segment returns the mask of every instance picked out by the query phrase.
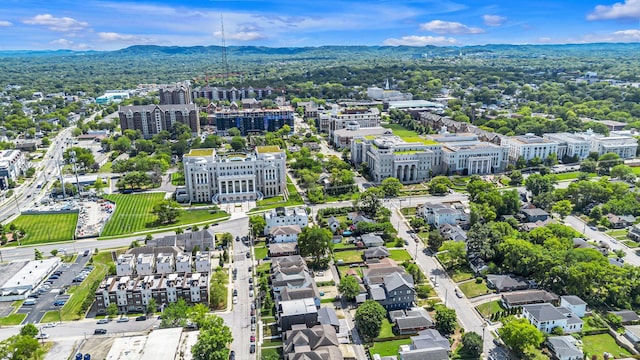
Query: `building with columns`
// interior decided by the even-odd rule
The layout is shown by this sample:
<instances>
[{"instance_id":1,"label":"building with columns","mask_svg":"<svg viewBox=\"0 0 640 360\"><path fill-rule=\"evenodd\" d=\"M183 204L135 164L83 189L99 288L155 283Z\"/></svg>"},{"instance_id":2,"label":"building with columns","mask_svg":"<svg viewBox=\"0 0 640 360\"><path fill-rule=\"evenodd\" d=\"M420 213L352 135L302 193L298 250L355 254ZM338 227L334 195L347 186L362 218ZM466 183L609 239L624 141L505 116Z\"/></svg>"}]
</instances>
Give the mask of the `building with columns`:
<instances>
[{"instance_id":1,"label":"building with columns","mask_svg":"<svg viewBox=\"0 0 640 360\"><path fill-rule=\"evenodd\" d=\"M568 133L564 132L565 133L555 133L543 134L543 138L549 141L558 143L557 157L560 161L566 157L575 159L577 161L581 161L588 157L591 150L591 140L577 134Z\"/></svg>"},{"instance_id":2,"label":"building with columns","mask_svg":"<svg viewBox=\"0 0 640 360\"><path fill-rule=\"evenodd\" d=\"M384 135L382 136L363 136L355 137L351 143L351 161L357 166L363 163L367 164L373 181L379 183L386 178L391 177L397 178L404 184L418 183L429 179L434 170L441 166L442 152L442 147L438 142L418 137L407 138L403 139L395 135Z\"/></svg>"},{"instance_id":3,"label":"building with columns","mask_svg":"<svg viewBox=\"0 0 640 360\"><path fill-rule=\"evenodd\" d=\"M525 134L516 136L506 137L501 139L501 145L509 147L509 155L510 161L516 162L518 158L522 157L525 161L529 161L537 157L542 160L546 158L551 154L558 154L558 142L548 140L533 134Z\"/></svg>"},{"instance_id":4,"label":"building with columns","mask_svg":"<svg viewBox=\"0 0 640 360\"><path fill-rule=\"evenodd\" d=\"M480 141L476 134L468 133L448 133L444 127L439 134L430 135L427 137L441 144L442 144L442 166L433 172L444 174L452 174L457 173L466 175L479 174L487 174L505 171L509 160L509 148L506 146L500 146L492 143Z\"/></svg>"},{"instance_id":5,"label":"building with columns","mask_svg":"<svg viewBox=\"0 0 640 360\"><path fill-rule=\"evenodd\" d=\"M286 194L286 153L276 146L258 146L252 153L217 153L215 149L192 149L189 154L183 155L185 181L190 202L212 202L216 203L242 201L253 201L276 196Z\"/></svg>"}]
</instances>

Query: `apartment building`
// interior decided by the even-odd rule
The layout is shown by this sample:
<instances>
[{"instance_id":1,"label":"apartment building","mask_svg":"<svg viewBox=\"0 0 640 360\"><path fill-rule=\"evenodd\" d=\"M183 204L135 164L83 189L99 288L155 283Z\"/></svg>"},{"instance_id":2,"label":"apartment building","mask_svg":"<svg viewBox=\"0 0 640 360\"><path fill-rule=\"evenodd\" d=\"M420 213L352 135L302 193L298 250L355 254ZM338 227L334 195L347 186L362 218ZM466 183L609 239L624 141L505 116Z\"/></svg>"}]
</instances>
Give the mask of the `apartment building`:
<instances>
[{"instance_id":1,"label":"apartment building","mask_svg":"<svg viewBox=\"0 0 640 360\"><path fill-rule=\"evenodd\" d=\"M200 98L204 98L215 101L235 101L250 98L261 100L276 94L275 89L268 86L264 88L242 87L238 89L234 87L228 88L212 87L206 84L206 86L193 90L191 94L193 99Z\"/></svg>"},{"instance_id":2,"label":"apartment building","mask_svg":"<svg viewBox=\"0 0 640 360\"><path fill-rule=\"evenodd\" d=\"M119 106L118 114L122 131L129 129L141 131L144 138L147 139L151 138L164 130L171 131L176 123L182 123L190 127L193 136L197 136L200 132L200 125L197 107L195 104L185 104L159 105L154 104L150 105Z\"/></svg>"},{"instance_id":3,"label":"apartment building","mask_svg":"<svg viewBox=\"0 0 640 360\"><path fill-rule=\"evenodd\" d=\"M284 125L288 125L293 132L294 126L294 109L288 106L262 107L255 99L242 102L242 108L237 102L233 102L228 106L217 106L213 104L209 105L206 110L209 115L209 125L215 125L218 133L223 135L227 135L230 128L238 128L243 136L253 133L275 132L282 128Z\"/></svg>"},{"instance_id":4,"label":"apartment building","mask_svg":"<svg viewBox=\"0 0 640 360\"><path fill-rule=\"evenodd\" d=\"M191 96L190 85L187 81L183 83L178 83L170 85L164 85L159 88L160 105L169 105L186 104L190 104L193 102Z\"/></svg>"},{"instance_id":5,"label":"apartment building","mask_svg":"<svg viewBox=\"0 0 640 360\"><path fill-rule=\"evenodd\" d=\"M190 153L183 156L184 171L187 191L191 202L227 202L256 200L286 194L286 153L276 146L259 146L251 153L218 153L213 149L193 149Z\"/></svg>"},{"instance_id":6,"label":"apartment building","mask_svg":"<svg viewBox=\"0 0 640 360\"><path fill-rule=\"evenodd\" d=\"M333 137L333 133L337 130L346 128L348 124L354 122L358 124L360 128L379 127L381 118L379 109L375 107L371 108L341 108L337 105L333 105L331 110L319 114L319 131L330 134L330 137Z\"/></svg>"},{"instance_id":7,"label":"apartment building","mask_svg":"<svg viewBox=\"0 0 640 360\"><path fill-rule=\"evenodd\" d=\"M151 275L155 272L156 266L155 258L154 254L138 254L136 262L136 273L139 275Z\"/></svg>"},{"instance_id":8,"label":"apartment building","mask_svg":"<svg viewBox=\"0 0 640 360\"><path fill-rule=\"evenodd\" d=\"M116 274L119 276L129 276L134 275L135 269L136 259L133 254L120 254L117 259L116 264Z\"/></svg>"},{"instance_id":9,"label":"apartment building","mask_svg":"<svg viewBox=\"0 0 640 360\"><path fill-rule=\"evenodd\" d=\"M174 266L174 258L173 254L167 253L159 253L156 259L156 273L161 274L166 274L171 273L175 271Z\"/></svg>"},{"instance_id":10,"label":"apartment building","mask_svg":"<svg viewBox=\"0 0 640 360\"><path fill-rule=\"evenodd\" d=\"M536 158L543 160L551 154L558 154L558 142L545 139L533 134L527 134L516 136L501 138L501 145L509 147L509 155L510 161L516 162L521 156L526 162Z\"/></svg>"},{"instance_id":11,"label":"apartment building","mask_svg":"<svg viewBox=\"0 0 640 360\"><path fill-rule=\"evenodd\" d=\"M25 174L30 165L23 152L19 150L0 150L0 189L4 190L9 187L9 180L16 181L21 176Z\"/></svg>"},{"instance_id":12,"label":"apartment building","mask_svg":"<svg viewBox=\"0 0 640 360\"><path fill-rule=\"evenodd\" d=\"M109 276L102 281L95 293L97 314L104 314L111 303L115 303L118 307L119 312L125 313L130 312L143 312L150 300L154 299L159 306L165 306L183 299L189 304L203 303L208 305L209 293L209 278L207 273L172 273L168 274L158 274L142 276Z\"/></svg>"},{"instance_id":13,"label":"apartment building","mask_svg":"<svg viewBox=\"0 0 640 360\"><path fill-rule=\"evenodd\" d=\"M197 251L195 257L195 271L201 273L209 273L211 270L211 253L207 251Z\"/></svg>"},{"instance_id":14,"label":"apartment building","mask_svg":"<svg viewBox=\"0 0 640 360\"><path fill-rule=\"evenodd\" d=\"M178 253L176 256L176 272L180 273L181 272L191 272L192 268L192 259L191 254L183 253Z\"/></svg>"},{"instance_id":15,"label":"apartment building","mask_svg":"<svg viewBox=\"0 0 640 360\"><path fill-rule=\"evenodd\" d=\"M386 178L393 177L398 179L404 184L418 183L428 180L437 168L441 167L442 160L442 146L436 141L415 137L406 140L394 135L384 135L377 137L355 137L351 144L351 161L357 166L366 162L371 176L374 182L379 183Z\"/></svg>"}]
</instances>

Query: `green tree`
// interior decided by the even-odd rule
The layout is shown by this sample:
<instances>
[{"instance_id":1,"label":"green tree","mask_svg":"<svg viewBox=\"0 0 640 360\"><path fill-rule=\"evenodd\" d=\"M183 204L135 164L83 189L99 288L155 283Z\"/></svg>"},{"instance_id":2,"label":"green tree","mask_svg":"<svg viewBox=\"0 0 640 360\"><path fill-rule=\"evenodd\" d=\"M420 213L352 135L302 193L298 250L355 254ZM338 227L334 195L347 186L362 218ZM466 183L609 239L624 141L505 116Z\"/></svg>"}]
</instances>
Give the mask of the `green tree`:
<instances>
[{"instance_id":1,"label":"green tree","mask_svg":"<svg viewBox=\"0 0 640 360\"><path fill-rule=\"evenodd\" d=\"M433 195L442 195L446 194L453 185L452 181L448 177L444 176L436 176L429 182L428 189L429 193Z\"/></svg>"},{"instance_id":2,"label":"green tree","mask_svg":"<svg viewBox=\"0 0 640 360\"><path fill-rule=\"evenodd\" d=\"M229 129L228 129L227 133L228 131L229 136L235 137L236 136L240 136L241 134L240 130L238 128L234 127L233 127Z\"/></svg>"},{"instance_id":3,"label":"green tree","mask_svg":"<svg viewBox=\"0 0 640 360\"><path fill-rule=\"evenodd\" d=\"M632 182L634 181L636 177L634 173L632 168L629 166L624 164L620 164L612 167L610 171L610 176L613 178L617 178L628 182Z\"/></svg>"},{"instance_id":4,"label":"green tree","mask_svg":"<svg viewBox=\"0 0 640 360\"><path fill-rule=\"evenodd\" d=\"M174 201L170 200L164 200L157 204L153 208L152 213L157 216L159 223L164 224L168 223L172 223L176 221L180 213L180 207L178 203Z\"/></svg>"},{"instance_id":5,"label":"green tree","mask_svg":"<svg viewBox=\"0 0 640 360\"><path fill-rule=\"evenodd\" d=\"M554 187L553 180L551 176L547 175L544 176L539 174L531 174L525 182L526 189L531 192L534 197L540 194L545 192L549 192L553 191Z\"/></svg>"},{"instance_id":6,"label":"green tree","mask_svg":"<svg viewBox=\"0 0 640 360\"><path fill-rule=\"evenodd\" d=\"M566 200L561 200L557 202L553 205L551 209L553 213L554 212L557 213L563 218L567 216L571 213L573 209L573 205L570 201L565 199Z\"/></svg>"},{"instance_id":7,"label":"green tree","mask_svg":"<svg viewBox=\"0 0 640 360\"><path fill-rule=\"evenodd\" d=\"M41 251L39 251L36 247L34 250L34 256L35 260L41 260L43 259L43 255ZM15 232L14 233L15 235Z\"/></svg>"},{"instance_id":8,"label":"green tree","mask_svg":"<svg viewBox=\"0 0 640 360\"><path fill-rule=\"evenodd\" d=\"M352 276L346 276L341 279L338 289L343 297L350 301L354 300L360 291L360 287L357 280Z\"/></svg>"},{"instance_id":9,"label":"green tree","mask_svg":"<svg viewBox=\"0 0 640 360\"><path fill-rule=\"evenodd\" d=\"M528 347L532 347L538 350L544 339L544 334L533 325L529 323L528 319L520 318L508 317L503 320L503 327L498 330L501 337L505 344L513 349L519 354L523 354Z\"/></svg>"},{"instance_id":10,"label":"green tree","mask_svg":"<svg viewBox=\"0 0 640 360\"><path fill-rule=\"evenodd\" d=\"M373 300L367 300L360 305L356 311L355 318L355 324L360 335L369 340L377 337L380 332L383 319L386 317L386 310L377 302Z\"/></svg>"},{"instance_id":11,"label":"green tree","mask_svg":"<svg viewBox=\"0 0 640 360\"><path fill-rule=\"evenodd\" d=\"M230 144L232 148L236 151L238 151L242 150L246 147L246 143L245 139L239 136L234 136L231 141Z\"/></svg>"},{"instance_id":12,"label":"green tree","mask_svg":"<svg viewBox=\"0 0 640 360\"><path fill-rule=\"evenodd\" d=\"M381 187L386 197L394 197L398 196L403 186L401 182L396 178L392 177L391 177L384 179L381 183Z\"/></svg>"},{"instance_id":13,"label":"green tree","mask_svg":"<svg viewBox=\"0 0 640 360\"><path fill-rule=\"evenodd\" d=\"M375 217L382 206L380 205L382 204L380 199L383 195L383 191L377 187L372 187L367 189L362 193L359 196L354 202L354 207L366 213L368 216Z\"/></svg>"},{"instance_id":14,"label":"green tree","mask_svg":"<svg viewBox=\"0 0 640 360\"><path fill-rule=\"evenodd\" d=\"M158 307L158 305L155 299L153 298L151 298L148 302L146 308L146 313L148 314L152 314L156 312Z\"/></svg>"},{"instance_id":15,"label":"green tree","mask_svg":"<svg viewBox=\"0 0 640 360\"><path fill-rule=\"evenodd\" d=\"M249 218L249 222L252 234L256 237L264 234L264 230L266 226L266 221L262 215L254 215Z\"/></svg>"},{"instance_id":16,"label":"green tree","mask_svg":"<svg viewBox=\"0 0 640 360\"><path fill-rule=\"evenodd\" d=\"M604 154L598 158L598 162L597 169L598 173L603 174L609 174L610 169L618 165L623 164L623 161L618 154L609 152Z\"/></svg>"},{"instance_id":17,"label":"green tree","mask_svg":"<svg viewBox=\"0 0 640 360\"><path fill-rule=\"evenodd\" d=\"M456 328L457 322L457 318L455 310L442 305L436 307L434 319L436 323L435 326L437 330L446 335L454 333Z\"/></svg>"},{"instance_id":18,"label":"green tree","mask_svg":"<svg viewBox=\"0 0 640 360\"><path fill-rule=\"evenodd\" d=\"M29 167L26 172L25 175L27 178L32 178L36 172L36 169L33 167Z\"/></svg>"},{"instance_id":19,"label":"green tree","mask_svg":"<svg viewBox=\"0 0 640 360\"><path fill-rule=\"evenodd\" d=\"M451 268L456 266L466 261L466 244L463 242L449 241L445 241L439 249L439 254L438 256L443 263L447 268Z\"/></svg>"},{"instance_id":20,"label":"green tree","mask_svg":"<svg viewBox=\"0 0 640 360\"><path fill-rule=\"evenodd\" d=\"M191 351L195 360L227 360L230 352L228 346L233 340L230 328L224 324L224 322L222 318L216 315L208 315L201 326L197 341L192 347Z\"/></svg>"},{"instance_id":21,"label":"green tree","mask_svg":"<svg viewBox=\"0 0 640 360\"><path fill-rule=\"evenodd\" d=\"M316 263L318 263L320 259L328 254L332 252L332 235L329 229L317 227L305 227L300 234L298 238L298 245L299 251L302 256L311 256L315 258Z\"/></svg>"},{"instance_id":22,"label":"green tree","mask_svg":"<svg viewBox=\"0 0 640 360\"><path fill-rule=\"evenodd\" d=\"M38 340L31 336L21 335L14 335L0 342L0 359L15 360L42 359L44 354L44 350L38 341Z\"/></svg>"},{"instance_id":23,"label":"green tree","mask_svg":"<svg viewBox=\"0 0 640 360\"><path fill-rule=\"evenodd\" d=\"M34 324L30 323L25 325L20 329L20 335L23 336L27 336L34 337L39 334L39 330Z\"/></svg>"},{"instance_id":24,"label":"green tree","mask_svg":"<svg viewBox=\"0 0 640 360\"><path fill-rule=\"evenodd\" d=\"M433 251L437 251L441 247L444 242L444 238L440 233L438 230L433 230L429 232L428 239L428 244L429 248Z\"/></svg>"},{"instance_id":25,"label":"green tree","mask_svg":"<svg viewBox=\"0 0 640 360\"><path fill-rule=\"evenodd\" d=\"M409 221L410 225L413 229L417 230L421 228L426 225L426 224L425 220L421 217L415 216Z\"/></svg>"},{"instance_id":26,"label":"green tree","mask_svg":"<svg viewBox=\"0 0 640 360\"><path fill-rule=\"evenodd\" d=\"M479 358L483 351L483 344L481 336L474 332L465 332L462 336L462 342L463 346L467 353L471 354L475 358Z\"/></svg>"},{"instance_id":27,"label":"green tree","mask_svg":"<svg viewBox=\"0 0 640 360\"><path fill-rule=\"evenodd\" d=\"M520 186L523 181L523 176L521 172L517 170L515 170L511 172L510 177L510 185L513 186Z\"/></svg>"},{"instance_id":28,"label":"green tree","mask_svg":"<svg viewBox=\"0 0 640 360\"><path fill-rule=\"evenodd\" d=\"M117 304L112 302L113 303L110 303L106 309L107 314L109 318L114 317L118 314L118 308Z\"/></svg>"}]
</instances>

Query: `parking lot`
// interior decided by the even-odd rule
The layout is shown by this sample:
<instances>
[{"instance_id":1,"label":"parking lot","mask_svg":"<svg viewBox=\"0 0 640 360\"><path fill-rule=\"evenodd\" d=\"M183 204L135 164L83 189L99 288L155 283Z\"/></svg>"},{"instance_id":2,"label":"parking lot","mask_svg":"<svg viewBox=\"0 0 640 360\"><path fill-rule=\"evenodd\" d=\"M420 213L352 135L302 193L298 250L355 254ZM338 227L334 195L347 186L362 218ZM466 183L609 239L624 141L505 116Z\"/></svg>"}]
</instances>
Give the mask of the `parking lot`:
<instances>
[{"instance_id":1,"label":"parking lot","mask_svg":"<svg viewBox=\"0 0 640 360\"><path fill-rule=\"evenodd\" d=\"M58 276L53 274L54 279L46 280L41 284L32 292L32 296L36 296L34 305L27 305L28 301L26 301L17 313L26 313L25 323L39 323L44 314L48 311L61 309L64 304L69 297L66 291L71 286L79 285L81 282L74 282L74 278L83 272L83 270L91 256L84 256L81 252L73 264L64 263L56 270L60 272ZM44 284L48 281L51 281L50 285Z\"/></svg>"}]
</instances>

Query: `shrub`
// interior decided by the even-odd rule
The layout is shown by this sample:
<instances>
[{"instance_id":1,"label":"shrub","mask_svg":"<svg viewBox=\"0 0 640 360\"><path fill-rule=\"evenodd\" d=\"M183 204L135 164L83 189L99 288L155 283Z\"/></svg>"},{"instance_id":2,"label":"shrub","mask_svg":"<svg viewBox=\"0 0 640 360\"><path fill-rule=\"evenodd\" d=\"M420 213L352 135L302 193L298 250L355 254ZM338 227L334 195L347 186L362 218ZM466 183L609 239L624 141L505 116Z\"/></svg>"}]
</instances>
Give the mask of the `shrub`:
<instances>
[{"instance_id":1,"label":"shrub","mask_svg":"<svg viewBox=\"0 0 640 360\"><path fill-rule=\"evenodd\" d=\"M479 284L483 282L483 278L481 277L476 277L475 280L476 283Z\"/></svg>"}]
</instances>

